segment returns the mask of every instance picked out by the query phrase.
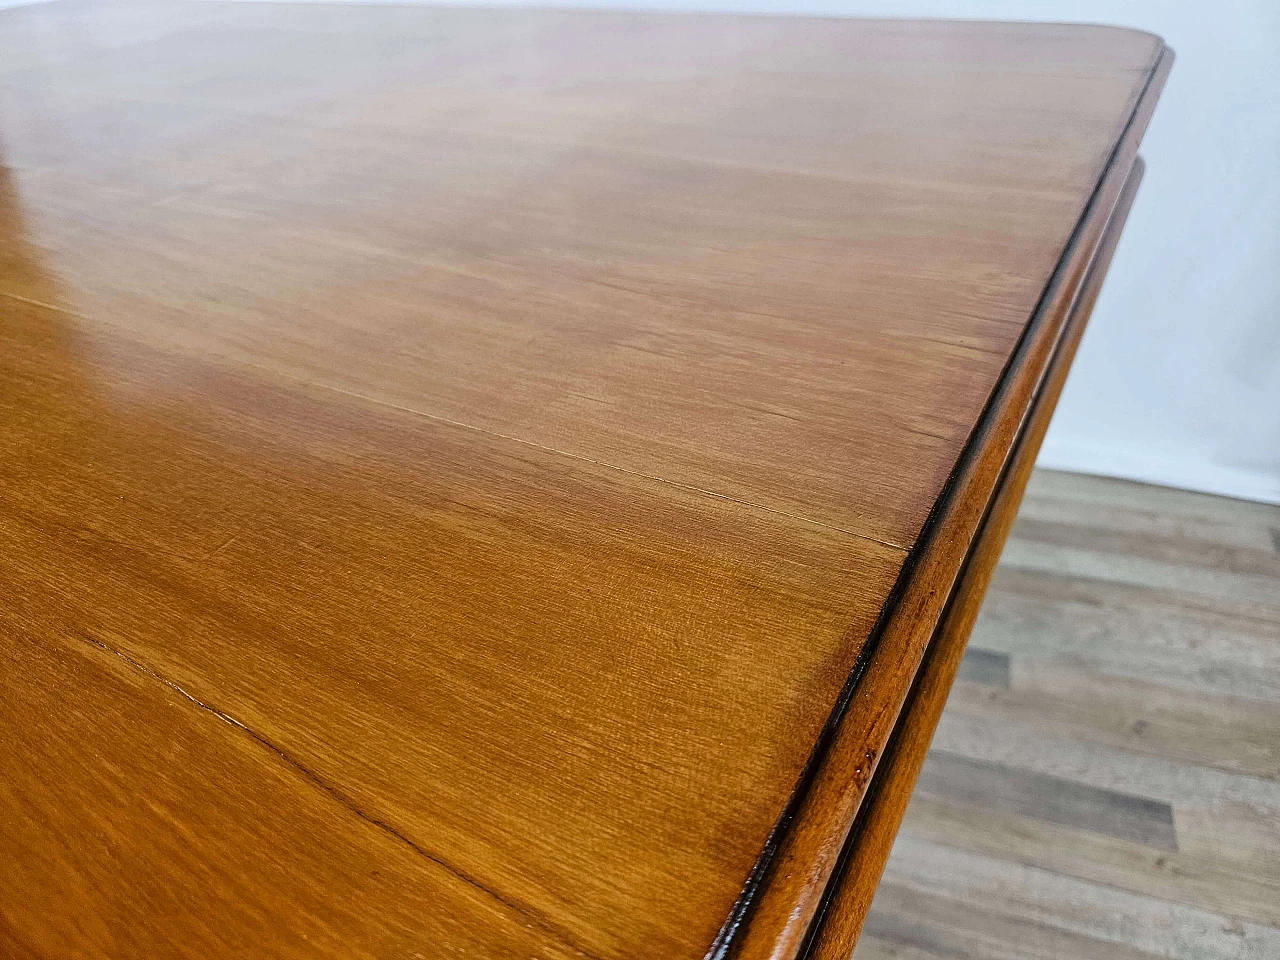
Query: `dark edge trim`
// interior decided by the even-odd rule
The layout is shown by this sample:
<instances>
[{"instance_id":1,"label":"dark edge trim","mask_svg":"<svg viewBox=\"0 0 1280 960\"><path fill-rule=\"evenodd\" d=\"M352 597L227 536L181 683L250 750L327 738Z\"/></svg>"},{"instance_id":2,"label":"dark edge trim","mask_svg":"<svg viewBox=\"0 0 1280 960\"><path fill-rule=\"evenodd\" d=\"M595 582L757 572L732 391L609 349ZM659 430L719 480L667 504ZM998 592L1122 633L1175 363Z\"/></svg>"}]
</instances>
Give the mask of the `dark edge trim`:
<instances>
[{"instance_id":1,"label":"dark edge trim","mask_svg":"<svg viewBox=\"0 0 1280 960\"><path fill-rule=\"evenodd\" d=\"M759 892L766 883L783 836L788 832L803 798L822 763L850 702L876 651L883 630L924 553L931 547L938 519L950 499L958 476L975 456L977 438L987 431L993 408L1027 348L1033 330L1045 322L1044 314L1052 295L1056 291L1079 244L1084 227L1094 215L1098 199L1135 122L1152 91L1153 80L1167 71L1174 55L1166 44L1152 62L1142 87L1072 231L1020 337L995 384L950 474L924 523L914 545L869 634L799 776L798 781L772 830L735 903L703 960L729 960ZM818 925L816 916L805 936L804 955ZM831 889L829 882L819 917L825 912ZM1002 467L1001 477L1014 452L1012 447ZM998 486L993 489L990 499L994 499Z\"/></svg>"},{"instance_id":2,"label":"dark edge trim","mask_svg":"<svg viewBox=\"0 0 1280 960\"><path fill-rule=\"evenodd\" d=\"M904 704L883 751L881 764L891 761L899 749L903 726L912 712L927 665L937 652L938 635L946 626L962 586L972 569L972 562L988 533L991 516L999 504L1000 494L1025 448L1027 431L1033 415L1044 401L1043 381L1028 407L1028 414L1001 469L993 494L984 508L982 517L922 658ZM863 831L868 816L880 796L884 779L873 778L838 861L821 906L808 931L799 954L800 960L808 957L821 934L825 919L850 855ZM1098 243L1099 251L1118 237L1124 223L1117 222L1116 214L1121 213L1120 220L1127 219L1128 209L1121 210L1130 191L1136 193L1144 168L1142 159L1137 157L1122 189L1118 202ZM1073 325L1088 321L1079 315L1080 298L1098 275L1099 264L1096 258L1088 266L1070 308L1062 340ZM1050 372L1061 355L1061 341L1044 369ZM1109 263L1103 269L1104 279Z\"/></svg>"}]
</instances>

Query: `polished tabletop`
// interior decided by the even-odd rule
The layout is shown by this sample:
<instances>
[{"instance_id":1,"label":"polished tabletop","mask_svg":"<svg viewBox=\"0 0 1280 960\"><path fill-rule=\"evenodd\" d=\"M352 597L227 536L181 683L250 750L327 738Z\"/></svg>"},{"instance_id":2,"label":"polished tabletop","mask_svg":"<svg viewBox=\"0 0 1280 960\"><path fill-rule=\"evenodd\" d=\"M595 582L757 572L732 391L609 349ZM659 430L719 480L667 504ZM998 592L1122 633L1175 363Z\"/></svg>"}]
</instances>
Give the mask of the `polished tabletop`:
<instances>
[{"instance_id":1,"label":"polished tabletop","mask_svg":"<svg viewBox=\"0 0 1280 960\"><path fill-rule=\"evenodd\" d=\"M1114 28L376 5L74 2L0 10L0 730L0 951L14 957L703 957L718 940L911 553L1074 231L1163 47L1156 37Z\"/></svg>"}]
</instances>

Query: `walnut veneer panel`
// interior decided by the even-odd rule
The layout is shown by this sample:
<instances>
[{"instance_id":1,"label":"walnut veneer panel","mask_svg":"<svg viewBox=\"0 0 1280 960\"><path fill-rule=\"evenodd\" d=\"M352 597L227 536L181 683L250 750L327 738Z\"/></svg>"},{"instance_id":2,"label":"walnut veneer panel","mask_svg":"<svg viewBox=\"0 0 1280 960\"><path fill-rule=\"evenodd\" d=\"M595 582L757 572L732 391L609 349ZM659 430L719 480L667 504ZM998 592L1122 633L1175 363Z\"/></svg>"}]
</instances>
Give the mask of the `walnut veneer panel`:
<instances>
[{"instance_id":1,"label":"walnut veneer panel","mask_svg":"<svg viewBox=\"0 0 1280 960\"><path fill-rule=\"evenodd\" d=\"M264 5L200 10L195 23L115 46L97 45L89 27L47 28L38 39L65 58L5 72L5 157L33 214L32 239L47 252L59 289L46 292L20 272L0 275L0 288L271 372L331 386L910 547L1065 244L1162 45L1153 36L1101 28L465 10Z\"/></svg>"},{"instance_id":2,"label":"walnut veneer panel","mask_svg":"<svg viewBox=\"0 0 1280 960\"><path fill-rule=\"evenodd\" d=\"M792 798L804 796L835 709L869 643L917 565L920 541L1050 283L1076 282L1060 269L1164 51L1157 37L1109 28L371 6L52 3L0 12L0 637L8 731L0 758L0 860L0 943L33 956L179 955L699 957L711 949L792 950L765 922L740 923ZM914 670L910 645L880 696L890 722ZM780 874L762 887L813 910L824 883L791 893ZM960 562L937 553L939 605ZM840 836L842 812L818 806L812 821Z\"/></svg>"}]
</instances>

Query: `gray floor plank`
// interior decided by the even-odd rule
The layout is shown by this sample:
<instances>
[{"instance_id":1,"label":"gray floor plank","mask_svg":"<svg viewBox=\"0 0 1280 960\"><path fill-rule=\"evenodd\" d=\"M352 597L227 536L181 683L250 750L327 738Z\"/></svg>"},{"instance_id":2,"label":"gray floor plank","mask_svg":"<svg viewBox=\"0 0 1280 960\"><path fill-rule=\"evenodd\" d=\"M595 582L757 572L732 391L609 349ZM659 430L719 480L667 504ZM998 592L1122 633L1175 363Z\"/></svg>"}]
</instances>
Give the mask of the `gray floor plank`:
<instances>
[{"instance_id":1,"label":"gray floor plank","mask_svg":"<svg viewBox=\"0 0 1280 960\"><path fill-rule=\"evenodd\" d=\"M987 599L858 948L855 960L1154 960L1259 960L1280 958L1280 507L1073 474L1037 470Z\"/></svg>"}]
</instances>

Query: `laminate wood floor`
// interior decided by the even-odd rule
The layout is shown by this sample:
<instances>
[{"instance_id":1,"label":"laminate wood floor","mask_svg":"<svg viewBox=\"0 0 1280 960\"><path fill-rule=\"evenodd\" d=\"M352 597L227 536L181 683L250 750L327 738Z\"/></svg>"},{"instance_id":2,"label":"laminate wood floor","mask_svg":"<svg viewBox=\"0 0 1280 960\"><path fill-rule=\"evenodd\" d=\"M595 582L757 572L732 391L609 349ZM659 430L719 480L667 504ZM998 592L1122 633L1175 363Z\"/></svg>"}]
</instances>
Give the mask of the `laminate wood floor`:
<instances>
[{"instance_id":1,"label":"laminate wood floor","mask_svg":"<svg viewBox=\"0 0 1280 960\"><path fill-rule=\"evenodd\" d=\"M1090 960L1280 958L1280 507L1058 472L1038 471L1032 479L881 884L855 959Z\"/></svg>"}]
</instances>

